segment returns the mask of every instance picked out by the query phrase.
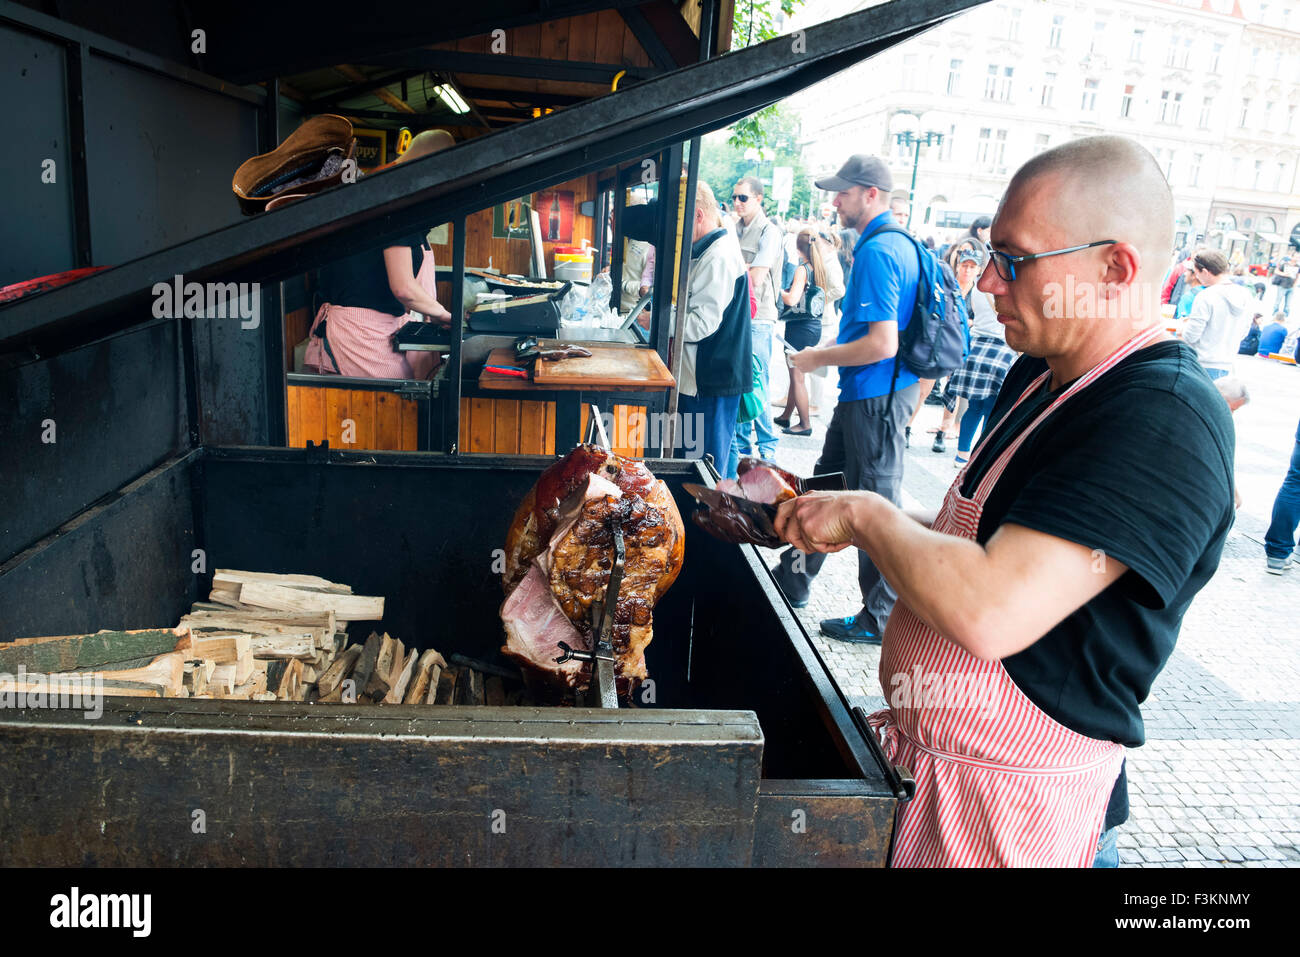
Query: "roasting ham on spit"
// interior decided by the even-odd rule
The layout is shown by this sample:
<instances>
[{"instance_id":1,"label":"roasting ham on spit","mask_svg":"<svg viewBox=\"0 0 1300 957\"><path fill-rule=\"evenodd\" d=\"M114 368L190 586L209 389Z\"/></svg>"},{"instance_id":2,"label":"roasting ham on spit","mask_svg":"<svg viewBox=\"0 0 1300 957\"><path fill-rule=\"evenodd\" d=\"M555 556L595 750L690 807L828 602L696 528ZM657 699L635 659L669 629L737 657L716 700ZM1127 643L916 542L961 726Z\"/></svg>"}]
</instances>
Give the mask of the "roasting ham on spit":
<instances>
[{"instance_id":1,"label":"roasting ham on spit","mask_svg":"<svg viewBox=\"0 0 1300 957\"><path fill-rule=\"evenodd\" d=\"M560 640L576 649L591 650L591 604L603 598L614 556L610 523L618 523L625 539L625 569L614 617L613 639L615 674L621 695L630 693L647 675L643 652L652 639L652 608L676 578L683 562L685 531L678 509L665 483L654 478L644 464L591 445L581 445L546 470L518 508L507 535L504 586L508 597L500 610L507 637L502 652L565 688L582 688L590 680L590 666L577 660L557 664Z\"/></svg>"}]
</instances>

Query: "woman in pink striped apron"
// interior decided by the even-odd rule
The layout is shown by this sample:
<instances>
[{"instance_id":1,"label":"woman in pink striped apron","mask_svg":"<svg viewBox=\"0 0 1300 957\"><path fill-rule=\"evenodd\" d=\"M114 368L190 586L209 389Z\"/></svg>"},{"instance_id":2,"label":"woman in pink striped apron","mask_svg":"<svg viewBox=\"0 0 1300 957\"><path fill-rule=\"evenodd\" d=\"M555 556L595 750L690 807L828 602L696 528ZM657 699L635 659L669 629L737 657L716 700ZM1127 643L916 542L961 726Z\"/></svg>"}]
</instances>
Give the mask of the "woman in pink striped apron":
<instances>
[{"instance_id":1,"label":"woman in pink striped apron","mask_svg":"<svg viewBox=\"0 0 1300 957\"><path fill-rule=\"evenodd\" d=\"M370 378L427 379L436 371L439 360L438 354L424 351L402 352L395 350L393 335L412 318L407 312L393 313L364 305L324 302L314 319L303 367L309 372ZM405 292L407 302L388 296L394 304L390 309L406 305L433 320L447 322L451 315L437 300L435 259L427 245L392 247L367 253L362 269L368 267L372 258L377 283L383 282L380 292L410 278L395 271L413 268L404 264L414 256L408 249L420 248L423 262L413 277L418 286ZM345 273L357 273L356 263L343 266Z\"/></svg>"}]
</instances>

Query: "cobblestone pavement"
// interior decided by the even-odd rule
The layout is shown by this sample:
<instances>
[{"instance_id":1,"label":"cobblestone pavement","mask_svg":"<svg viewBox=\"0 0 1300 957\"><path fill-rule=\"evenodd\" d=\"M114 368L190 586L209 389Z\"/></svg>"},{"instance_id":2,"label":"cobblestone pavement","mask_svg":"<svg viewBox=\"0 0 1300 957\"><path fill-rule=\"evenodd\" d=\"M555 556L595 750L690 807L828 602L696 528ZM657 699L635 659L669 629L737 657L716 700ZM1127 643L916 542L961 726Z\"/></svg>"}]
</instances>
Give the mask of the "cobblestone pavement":
<instances>
[{"instance_id":1,"label":"cobblestone pavement","mask_svg":"<svg viewBox=\"0 0 1300 957\"><path fill-rule=\"evenodd\" d=\"M1300 368L1243 356L1236 370L1251 392L1251 402L1235 414L1237 483L1243 502L1216 575L1197 596L1185 617L1177 647L1143 707L1148 742L1127 755L1131 814L1117 837L1123 865L1181 867L1300 866L1300 630L1296 613L1300 600L1300 567L1280 577L1266 573L1262 542L1275 495L1288 466L1300 410ZM796 612L845 694L870 710L884 705L877 676L879 646L846 645L819 635L819 620L855 613L860 607L854 553L849 550L829 556L806 608ZM951 440L947 455L934 454L926 429L938 427L941 408L926 406L915 421L904 477L904 507L937 508L954 475ZM782 436L777 462L797 473L810 475L821 446L836 393L831 378L810 438ZM784 394L784 382L774 383L775 395Z\"/></svg>"}]
</instances>

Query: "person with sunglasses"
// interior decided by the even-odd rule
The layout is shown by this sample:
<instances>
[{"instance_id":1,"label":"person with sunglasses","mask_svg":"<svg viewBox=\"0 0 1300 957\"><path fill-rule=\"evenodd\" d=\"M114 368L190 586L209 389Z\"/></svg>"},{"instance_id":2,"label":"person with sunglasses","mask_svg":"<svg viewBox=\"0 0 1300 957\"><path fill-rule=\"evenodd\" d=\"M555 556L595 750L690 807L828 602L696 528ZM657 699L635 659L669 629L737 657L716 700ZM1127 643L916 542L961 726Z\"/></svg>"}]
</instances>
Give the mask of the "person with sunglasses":
<instances>
[{"instance_id":1,"label":"person with sunglasses","mask_svg":"<svg viewBox=\"0 0 1300 957\"><path fill-rule=\"evenodd\" d=\"M1229 409L1188 345L1166 333L1160 310L1161 279L1172 251L1174 200L1155 157L1131 139L1097 135L1036 154L1013 176L990 227L990 264L976 285L992 299L1009 347L1021 353L1003 383L982 435L936 513L905 512L883 496L863 491L805 494L780 505L775 526L784 539L803 551L825 553L855 546L874 561L899 595L882 641L879 675L888 706L870 717L890 761L912 771L916 792L899 813L890 862L895 866L1083 866L1116 864L1114 828L1128 817L1124 751L1145 741L1141 705L1175 647L1184 612L1215 571L1233 518L1234 433Z\"/></svg>"},{"instance_id":2,"label":"person with sunglasses","mask_svg":"<svg viewBox=\"0 0 1300 957\"><path fill-rule=\"evenodd\" d=\"M840 392L814 471L818 474L843 472L849 488L870 490L897 504L900 500L904 462L904 429L919 401L918 377L905 367L895 371L899 335L913 318L921 266L915 243L896 228L890 204L893 181L888 165L879 157L859 154L850 157L836 174L816 180L817 188L832 191L841 224L859 231L835 344L802 349L790 358L792 376L831 366L838 367ZM862 606L855 614L820 621L821 635L848 643L878 643L895 601L895 591L865 552L858 554L858 580ZM774 574L787 599L798 608L808 604L812 584L824 561L824 555L786 549Z\"/></svg>"},{"instance_id":3,"label":"person with sunglasses","mask_svg":"<svg viewBox=\"0 0 1300 957\"><path fill-rule=\"evenodd\" d=\"M736 183L731 198L737 219L736 232L745 261L748 265L750 282L758 307L751 324L753 353L759 364L759 374L765 384L769 381L769 369L778 314L784 235L782 230L768 219L763 210L763 186L756 177L745 176ZM761 459L774 459L778 440L769 410L765 404L756 419L735 425L735 437L727 462L718 464L725 477L735 477L740 457L751 453L755 443Z\"/></svg>"}]
</instances>

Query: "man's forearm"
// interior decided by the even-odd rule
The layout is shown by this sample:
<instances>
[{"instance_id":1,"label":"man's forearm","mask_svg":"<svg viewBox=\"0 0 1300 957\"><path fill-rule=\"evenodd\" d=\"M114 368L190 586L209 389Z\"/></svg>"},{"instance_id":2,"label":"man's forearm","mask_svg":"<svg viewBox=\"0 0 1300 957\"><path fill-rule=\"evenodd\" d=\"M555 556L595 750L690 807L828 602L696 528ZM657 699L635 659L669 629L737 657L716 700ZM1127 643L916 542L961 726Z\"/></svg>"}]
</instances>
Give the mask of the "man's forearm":
<instances>
[{"instance_id":1,"label":"man's forearm","mask_svg":"<svg viewBox=\"0 0 1300 957\"><path fill-rule=\"evenodd\" d=\"M812 350L820 366L832 366L843 367L867 365L893 356L897 350L896 342L891 346L869 335L845 344L816 348Z\"/></svg>"}]
</instances>

